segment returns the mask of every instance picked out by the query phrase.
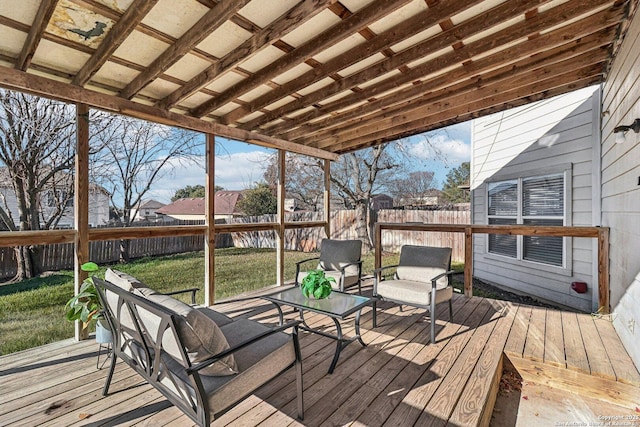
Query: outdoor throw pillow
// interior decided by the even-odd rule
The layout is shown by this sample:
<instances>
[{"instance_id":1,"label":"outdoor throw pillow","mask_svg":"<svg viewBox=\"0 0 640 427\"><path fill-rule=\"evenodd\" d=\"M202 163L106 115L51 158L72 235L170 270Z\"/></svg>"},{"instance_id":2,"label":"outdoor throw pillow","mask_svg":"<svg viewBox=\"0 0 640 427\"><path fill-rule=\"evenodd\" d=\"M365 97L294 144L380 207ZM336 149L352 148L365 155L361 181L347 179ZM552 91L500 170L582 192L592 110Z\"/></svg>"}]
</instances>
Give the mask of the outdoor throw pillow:
<instances>
[{"instance_id":1,"label":"outdoor throw pillow","mask_svg":"<svg viewBox=\"0 0 640 427\"><path fill-rule=\"evenodd\" d=\"M184 345L193 364L201 362L229 348L229 344L220 329L212 319L190 306L169 296L160 294L147 295L148 299L178 314L177 326L180 330ZM233 355L230 355L201 370L201 375L218 376L232 375L239 371Z\"/></svg>"}]
</instances>

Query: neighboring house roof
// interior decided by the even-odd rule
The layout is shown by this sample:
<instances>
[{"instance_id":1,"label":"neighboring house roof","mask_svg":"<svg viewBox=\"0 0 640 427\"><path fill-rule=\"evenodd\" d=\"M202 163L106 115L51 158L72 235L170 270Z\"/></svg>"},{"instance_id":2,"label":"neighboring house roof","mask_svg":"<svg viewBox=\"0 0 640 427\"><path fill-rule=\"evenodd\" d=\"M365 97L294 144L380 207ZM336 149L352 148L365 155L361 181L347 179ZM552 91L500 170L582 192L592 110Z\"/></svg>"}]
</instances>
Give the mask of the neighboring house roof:
<instances>
[{"instance_id":1,"label":"neighboring house roof","mask_svg":"<svg viewBox=\"0 0 640 427\"><path fill-rule=\"evenodd\" d=\"M141 210L144 209L150 209L148 210L155 209L159 209L165 206L167 204L151 199L147 199L149 200L143 200L140 204L138 208Z\"/></svg>"},{"instance_id":2,"label":"neighboring house roof","mask_svg":"<svg viewBox=\"0 0 640 427\"><path fill-rule=\"evenodd\" d=\"M205 211L205 198L201 197L197 198L181 198L157 210L156 212L167 215L204 215ZM215 193L214 210L214 215L228 215L241 213L237 208L237 203L242 197L241 191L233 191L223 190Z\"/></svg>"}]
</instances>

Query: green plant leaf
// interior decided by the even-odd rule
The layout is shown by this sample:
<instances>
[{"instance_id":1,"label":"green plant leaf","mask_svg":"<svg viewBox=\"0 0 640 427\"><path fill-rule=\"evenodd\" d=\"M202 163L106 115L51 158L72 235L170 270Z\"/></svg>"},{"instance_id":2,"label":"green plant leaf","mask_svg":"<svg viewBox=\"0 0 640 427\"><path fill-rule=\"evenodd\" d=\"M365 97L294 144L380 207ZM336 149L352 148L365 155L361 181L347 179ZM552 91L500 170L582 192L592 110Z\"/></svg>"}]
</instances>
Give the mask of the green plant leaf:
<instances>
[{"instance_id":1,"label":"green plant leaf","mask_svg":"<svg viewBox=\"0 0 640 427\"><path fill-rule=\"evenodd\" d=\"M99 266L96 263L92 262L87 262L83 264L80 267L82 271L89 272L95 272L99 270Z\"/></svg>"}]
</instances>

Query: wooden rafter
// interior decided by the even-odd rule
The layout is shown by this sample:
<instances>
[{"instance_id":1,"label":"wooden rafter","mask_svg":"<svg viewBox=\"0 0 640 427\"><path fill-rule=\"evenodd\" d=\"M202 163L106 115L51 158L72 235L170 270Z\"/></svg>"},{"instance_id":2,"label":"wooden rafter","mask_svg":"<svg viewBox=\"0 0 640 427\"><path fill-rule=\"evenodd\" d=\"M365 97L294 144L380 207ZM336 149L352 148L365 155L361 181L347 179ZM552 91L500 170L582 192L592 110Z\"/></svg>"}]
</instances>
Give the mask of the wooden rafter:
<instances>
[{"instance_id":1,"label":"wooden rafter","mask_svg":"<svg viewBox=\"0 0 640 427\"><path fill-rule=\"evenodd\" d=\"M275 61L268 67L262 69L249 78L242 81L235 85L229 90L192 110L192 115L196 117L202 117L273 78L285 71L303 62L318 53L351 35L354 31L358 31L375 21L406 4L410 0L377 0L357 13L340 22L293 51Z\"/></svg>"},{"instance_id":2,"label":"wooden rafter","mask_svg":"<svg viewBox=\"0 0 640 427\"><path fill-rule=\"evenodd\" d=\"M406 22L397 25L384 32L370 38L367 44L342 54L278 88L227 114L223 119L223 123L231 123L245 116L285 97L289 94L316 82L328 75L332 75L347 67L365 59L375 53L387 49L393 45L420 32L424 28L428 28L479 2L479 0L461 0L456 2L455 6L438 4L411 18ZM306 96L301 98L283 107L267 113L263 116L240 126L246 128L256 127L268 122L284 111L289 112L310 104Z\"/></svg>"},{"instance_id":3,"label":"wooden rafter","mask_svg":"<svg viewBox=\"0 0 640 427\"><path fill-rule=\"evenodd\" d=\"M59 0L45 0L41 2L26 40L19 56L15 63L15 68L22 71L26 70L29 66L39 43Z\"/></svg>"},{"instance_id":4,"label":"wooden rafter","mask_svg":"<svg viewBox=\"0 0 640 427\"><path fill-rule=\"evenodd\" d=\"M135 0L105 37L91 57L78 72L72 80L72 84L82 86L89 81L94 74L100 69L127 37L131 34L157 2L159 0Z\"/></svg>"},{"instance_id":5,"label":"wooden rafter","mask_svg":"<svg viewBox=\"0 0 640 427\"><path fill-rule=\"evenodd\" d=\"M596 2L586 1L582 4L575 8L573 3L564 7L562 14L550 13L538 14L534 18L506 28L494 34L489 38L484 38L468 44L462 48L446 53L435 59L415 67L408 72L395 76L362 90L355 92L344 98L323 105L292 120L283 122L272 129L268 128L264 131L272 135L280 134L300 124L349 107L377 97L398 87L421 79L425 76L436 74L443 70L465 63L471 58L489 50L513 43L558 24L565 19L570 19L583 13L587 10L584 3L593 4L593 9L598 6ZM341 90L354 87L388 71L395 68L396 64L415 58L413 49L418 50L428 48L428 40L398 55L397 57L408 56L399 60L394 58L389 59L335 83L340 85ZM601 22L608 23L615 22L616 16L623 12L620 7L616 13L608 12L600 12L587 22L595 24ZM307 97L307 103L314 104L320 97L327 97L327 92L338 90L325 87ZM586 31L590 31L591 26L584 26ZM578 31L577 27L572 25L571 30ZM448 74L445 78L451 84ZM602 28L601 25L593 28Z\"/></svg>"},{"instance_id":6,"label":"wooden rafter","mask_svg":"<svg viewBox=\"0 0 640 427\"><path fill-rule=\"evenodd\" d=\"M336 0L315 0L302 2L268 26L257 33L251 38L200 73L178 89L157 103L159 108L170 108L202 88L215 78L220 76L245 59L264 47L273 43L290 31L294 23L301 23L310 19Z\"/></svg>"},{"instance_id":7,"label":"wooden rafter","mask_svg":"<svg viewBox=\"0 0 640 427\"><path fill-rule=\"evenodd\" d=\"M206 13L195 25L190 28L173 44L167 49L119 93L121 97L131 99L134 95L185 55L196 45L217 29L221 25L251 0L237 0L233 2L220 2Z\"/></svg>"}]
</instances>

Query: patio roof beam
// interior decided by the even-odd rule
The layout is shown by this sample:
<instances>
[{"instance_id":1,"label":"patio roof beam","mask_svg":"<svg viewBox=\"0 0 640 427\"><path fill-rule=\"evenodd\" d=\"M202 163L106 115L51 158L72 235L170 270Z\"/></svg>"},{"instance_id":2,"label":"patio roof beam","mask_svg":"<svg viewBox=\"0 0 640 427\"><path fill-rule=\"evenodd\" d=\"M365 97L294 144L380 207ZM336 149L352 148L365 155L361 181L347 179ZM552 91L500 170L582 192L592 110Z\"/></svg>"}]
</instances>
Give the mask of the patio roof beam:
<instances>
[{"instance_id":1,"label":"patio roof beam","mask_svg":"<svg viewBox=\"0 0 640 427\"><path fill-rule=\"evenodd\" d=\"M130 99L153 80L179 60L210 34L223 24L240 9L251 0L237 0L232 2L225 1L221 1L212 8L194 25L185 32L175 43L171 45L142 72L123 89L120 91L119 96Z\"/></svg>"},{"instance_id":2,"label":"patio roof beam","mask_svg":"<svg viewBox=\"0 0 640 427\"><path fill-rule=\"evenodd\" d=\"M95 51L91 57L78 72L72 80L72 84L80 86L84 86L92 77L109 59L127 37L131 34L157 2L159 0L135 0L107 34L102 42Z\"/></svg>"},{"instance_id":3,"label":"patio roof beam","mask_svg":"<svg viewBox=\"0 0 640 427\"><path fill-rule=\"evenodd\" d=\"M198 119L151 106L138 103L115 96L89 90L39 76L0 66L0 86L10 89L71 102L85 103L96 108L154 122L222 136L271 148L281 149L324 159L337 160L338 155L327 151L294 143L277 138Z\"/></svg>"},{"instance_id":4,"label":"patio roof beam","mask_svg":"<svg viewBox=\"0 0 640 427\"><path fill-rule=\"evenodd\" d=\"M521 39L526 43L535 39L527 40L525 39L555 25L561 24L564 19L571 19L603 5L603 0L589 7L583 8L584 3L576 7L572 4L562 6L562 15L540 14L515 26L511 26L494 34L490 37L478 40L426 63L413 68L408 72L400 74L338 100L301 115L290 121L284 122L273 128L265 128L264 133L281 135L284 129L292 129L297 125L338 111L361 102L370 100L401 85L407 84L456 65L469 63L472 68L474 63L469 61L473 57ZM408 57L410 51L429 48L418 45L390 59L331 85L342 85L340 89L352 88L384 74L413 57ZM591 25L587 26L582 23L568 26L569 31L555 30L567 37L575 37L570 31L575 31L575 34L588 34L599 29L604 25L613 25L623 12L623 7L618 7L616 11L602 11L587 19ZM305 97L306 105L311 105L332 93L340 91L335 87L325 87L315 93ZM540 49L544 49L544 45L539 45ZM332 116L332 121L337 121ZM503 60L509 61L508 57Z\"/></svg>"},{"instance_id":5,"label":"patio roof beam","mask_svg":"<svg viewBox=\"0 0 640 427\"><path fill-rule=\"evenodd\" d=\"M441 127L450 120L450 124L465 121L506 108L511 108L596 84L602 81L603 63L599 63L579 70L556 76L509 91L503 91L491 94L489 90L481 91L482 95L475 97L467 95L470 100L461 106L447 102L435 103L415 112L415 116L413 120L398 125L394 125L376 132L340 141L337 146L331 147L338 152L345 152L392 140L408 137L412 135Z\"/></svg>"},{"instance_id":6,"label":"patio roof beam","mask_svg":"<svg viewBox=\"0 0 640 427\"><path fill-rule=\"evenodd\" d=\"M276 89L240 107L225 115L223 122L227 123L234 122L239 119L285 97L289 94L316 82L366 58L418 33L423 29L448 19L452 16L480 2L480 0L455 1L455 5L448 3L438 3L421 13L371 38L366 45L352 49L311 70ZM317 100L304 96L279 108L269 112L240 126L245 129L254 129L284 114L312 104ZM446 39L442 46L457 42L458 38L451 29L438 35L437 39ZM440 45L435 40L431 39L427 45L431 51L438 50ZM416 52L415 59L425 54Z\"/></svg>"},{"instance_id":7,"label":"patio roof beam","mask_svg":"<svg viewBox=\"0 0 640 427\"><path fill-rule=\"evenodd\" d=\"M191 112L194 117L202 117L255 88L286 71L300 64L325 49L341 41L356 31L360 31L371 23L400 8L411 0L378 0L363 9L352 15L275 61L267 67L261 69L250 77L234 85L227 91L195 108Z\"/></svg>"},{"instance_id":8,"label":"patio roof beam","mask_svg":"<svg viewBox=\"0 0 640 427\"><path fill-rule=\"evenodd\" d=\"M462 83L498 67L517 66L518 61L531 62L534 55L548 57L547 51L586 51L595 47L608 45L615 31L615 20L607 13L605 22L599 19L601 13L588 19L588 25L584 27L578 23L553 31L500 51L478 60L466 64L448 72L423 81L415 85L383 97L375 99L364 105L331 116L305 125L304 119L298 117L265 130L269 134L278 134L285 139L295 141L302 138L307 139L319 132L342 126L350 120L403 103L418 97L433 99L434 93L438 93L444 89ZM452 60L459 55L454 52ZM287 128L292 129L282 133ZM444 55L442 59L448 61Z\"/></svg>"},{"instance_id":9,"label":"patio roof beam","mask_svg":"<svg viewBox=\"0 0 640 427\"><path fill-rule=\"evenodd\" d=\"M15 63L15 68L24 72L29 67L34 54L57 5L58 0L43 0L40 4L34 20L20 54Z\"/></svg>"},{"instance_id":10,"label":"patio roof beam","mask_svg":"<svg viewBox=\"0 0 640 427\"><path fill-rule=\"evenodd\" d=\"M526 59L517 64L504 67L494 72L482 79L472 79L423 97L413 99L397 106L370 114L348 122L339 128L323 132L305 140L305 142L321 148L361 136L424 117L425 111L429 112L430 106L440 111L445 110L449 106L458 106L498 94L506 88L512 91L517 88L529 85L536 80L543 79L550 74L567 73L594 64L600 63L606 59L606 51L602 51L597 44L585 52L581 52L587 46L581 43L576 50L570 49L548 57L535 57ZM552 73L550 70L550 65L554 65ZM600 75L602 70L594 71Z\"/></svg>"},{"instance_id":11,"label":"patio roof beam","mask_svg":"<svg viewBox=\"0 0 640 427\"><path fill-rule=\"evenodd\" d=\"M292 26L307 21L322 11L326 6L335 2L337 0L312 0L301 2L287 13L257 33L238 47L227 54L218 61L194 77L179 88L161 100L156 104L159 108L168 109L185 99L204 87L210 82L235 66L241 61L278 40L292 30Z\"/></svg>"}]
</instances>

